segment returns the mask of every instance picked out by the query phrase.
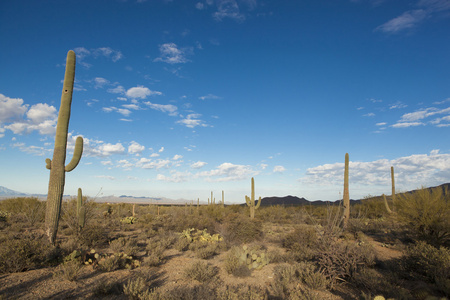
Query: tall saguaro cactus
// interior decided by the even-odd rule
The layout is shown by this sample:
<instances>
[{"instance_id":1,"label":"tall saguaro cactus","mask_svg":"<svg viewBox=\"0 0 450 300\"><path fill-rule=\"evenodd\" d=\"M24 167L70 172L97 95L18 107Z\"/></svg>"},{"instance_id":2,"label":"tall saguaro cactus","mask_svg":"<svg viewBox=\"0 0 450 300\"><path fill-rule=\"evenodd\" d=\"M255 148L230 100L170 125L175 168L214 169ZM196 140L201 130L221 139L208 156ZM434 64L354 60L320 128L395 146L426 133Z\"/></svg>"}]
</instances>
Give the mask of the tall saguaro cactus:
<instances>
[{"instance_id":1,"label":"tall saguaro cactus","mask_svg":"<svg viewBox=\"0 0 450 300\"><path fill-rule=\"evenodd\" d=\"M251 198L250 198L247 196L245 196L245 198L246 202L250 209L250 218L253 219L254 219L255 215L255 210L259 208L261 203L261 198L260 196L258 202L255 206L255 192L254 183L254 179L252 176L251 183Z\"/></svg>"},{"instance_id":2,"label":"tall saguaro cactus","mask_svg":"<svg viewBox=\"0 0 450 300\"><path fill-rule=\"evenodd\" d=\"M82 137L77 137L73 157L69 164L65 166L68 129L75 73L76 57L74 51L70 50L67 55L66 63L66 67L61 100L61 105L59 111L56 129L55 144L53 156L52 160L46 158L46 168L50 170L50 174L45 221L45 231L51 243L55 243L60 214L65 182L65 173L73 170L78 164L81 158L83 150L83 141Z\"/></svg>"},{"instance_id":3,"label":"tall saguaro cactus","mask_svg":"<svg viewBox=\"0 0 450 300\"><path fill-rule=\"evenodd\" d=\"M343 223L344 229L347 225L350 217L350 210L349 189L349 155L347 152L345 155L345 160L344 181L343 202L344 213L343 214Z\"/></svg>"},{"instance_id":4,"label":"tall saguaro cactus","mask_svg":"<svg viewBox=\"0 0 450 300\"><path fill-rule=\"evenodd\" d=\"M391 166L391 175L392 191L392 200L393 210L394 208L396 195L395 186L394 172L394 168L395 167Z\"/></svg>"},{"instance_id":5,"label":"tall saguaro cactus","mask_svg":"<svg viewBox=\"0 0 450 300\"><path fill-rule=\"evenodd\" d=\"M80 188L78 188L77 203L77 216L78 220L79 230L80 231L84 228L85 224L86 210L86 208L83 202L82 189Z\"/></svg>"}]
</instances>

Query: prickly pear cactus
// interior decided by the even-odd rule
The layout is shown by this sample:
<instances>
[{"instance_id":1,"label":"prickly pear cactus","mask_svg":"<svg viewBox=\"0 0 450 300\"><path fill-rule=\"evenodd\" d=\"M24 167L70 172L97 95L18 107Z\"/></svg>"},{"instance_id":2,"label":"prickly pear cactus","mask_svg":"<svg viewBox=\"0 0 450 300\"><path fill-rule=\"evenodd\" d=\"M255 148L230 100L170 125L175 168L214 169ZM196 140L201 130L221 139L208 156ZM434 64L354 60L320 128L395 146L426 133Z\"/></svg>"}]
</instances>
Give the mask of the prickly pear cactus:
<instances>
[{"instance_id":1,"label":"prickly pear cactus","mask_svg":"<svg viewBox=\"0 0 450 300\"><path fill-rule=\"evenodd\" d=\"M131 216L127 216L129 217L126 217L120 220L121 223L126 224L132 224L136 223L137 219L138 218Z\"/></svg>"},{"instance_id":2,"label":"prickly pear cactus","mask_svg":"<svg viewBox=\"0 0 450 300\"><path fill-rule=\"evenodd\" d=\"M67 53L66 67L63 88L61 99L61 105L59 111L56 129L55 143L53 155L53 160L46 158L46 168L50 170L50 175L48 191L45 224L45 231L51 243L55 243L60 215L61 209L61 204L64 191L65 179L65 173L71 171L76 168L81 158L83 150L83 141L82 137L77 137L73 157L69 164L65 166L68 129L70 114L75 73L75 65L76 61L75 54L72 50Z\"/></svg>"},{"instance_id":3,"label":"prickly pear cactus","mask_svg":"<svg viewBox=\"0 0 450 300\"><path fill-rule=\"evenodd\" d=\"M244 245L242 249L242 251L238 252L239 258L239 263L242 265L246 265L250 270L255 269L259 270L260 269L269 263L269 260L264 250L259 250L256 248L249 248L248 246Z\"/></svg>"}]
</instances>

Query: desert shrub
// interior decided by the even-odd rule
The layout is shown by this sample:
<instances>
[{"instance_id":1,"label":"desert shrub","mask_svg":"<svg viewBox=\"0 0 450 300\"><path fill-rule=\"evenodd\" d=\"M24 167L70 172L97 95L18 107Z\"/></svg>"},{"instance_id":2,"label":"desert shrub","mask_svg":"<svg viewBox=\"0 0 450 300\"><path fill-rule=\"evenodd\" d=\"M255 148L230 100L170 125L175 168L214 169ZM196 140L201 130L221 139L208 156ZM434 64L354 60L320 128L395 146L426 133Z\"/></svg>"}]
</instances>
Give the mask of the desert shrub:
<instances>
[{"instance_id":1,"label":"desert shrub","mask_svg":"<svg viewBox=\"0 0 450 300\"><path fill-rule=\"evenodd\" d=\"M131 256L135 256L139 250L139 248L137 244L137 240L135 238L127 237L118 237L120 238L110 241L110 246L111 250L115 253L119 253L121 252Z\"/></svg>"},{"instance_id":2,"label":"desert shrub","mask_svg":"<svg viewBox=\"0 0 450 300\"><path fill-rule=\"evenodd\" d=\"M1 241L0 252L0 273L10 273L19 272L36 268L48 264L54 257L60 254L52 249L55 248L49 244L45 237L31 234L24 234L19 236L10 236Z\"/></svg>"},{"instance_id":3,"label":"desert shrub","mask_svg":"<svg viewBox=\"0 0 450 300\"><path fill-rule=\"evenodd\" d=\"M123 285L123 290L124 294L128 296L130 300L131 299L141 299L141 295L145 293L147 286L144 278L143 278L139 276L137 278L129 279L126 284Z\"/></svg>"},{"instance_id":4,"label":"desert shrub","mask_svg":"<svg viewBox=\"0 0 450 300\"><path fill-rule=\"evenodd\" d=\"M70 230L69 232L72 234L77 234L79 230L79 220L77 214L77 199L75 198L63 203L62 206L61 222L63 226L67 226ZM85 210L85 226L94 218L95 214L94 206L92 201L89 201L88 197L83 197L84 204Z\"/></svg>"},{"instance_id":5,"label":"desert shrub","mask_svg":"<svg viewBox=\"0 0 450 300\"><path fill-rule=\"evenodd\" d=\"M190 242L186 237L180 236L177 240L174 245L174 248L179 251L186 251L188 248L190 244Z\"/></svg>"},{"instance_id":6,"label":"desert shrub","mask_svg":"<svg viewBox=\"0 0 450 300\"><path fill-rule=\"evenodd\" d=\"M277 263L286 262L290 259L289 255L284 254L280 249L276 248L267 251L267 256L271 264L272 263Z\"/></svg>"},{"instance_id":7,"label":"desert shrub","mask_svg":"<svg viewBox=\"0 0 450 300\"><path fill-rule=\"evenodd\" d=\"M123 285L117 282L108 281L104 280L101 280L94 286L93 293L95 296L100 297L108 295L117 295L123 292Z\"/></svg>"},{"instance_id":8,"label":"desert shrub","mask_svg":"<svg viewBox=\"0 0 450 300\"><path fill-rule=\"evenodd\" d=\"M196 244L200 245L196 247L193 250L197 258L206 259L210 258L215 255L219 253L219 244L217 243L211 243L197 242L195 243L190 244L192 245Z\"/></svg>"},{"instance_id":9,"label":"desert shrub","mask_svg":"<svg viewBox=\"0 0 450 300\"><path fill-rule=\"evenodd\" d=\"M238 214L232 214L227 216L224 220L220 230L221 235L223 236L226 243L230 245L237 245L252 242L261 239L263 235L262 229L262 225L261 221L253 219L253 220L246 216Z\"/></svg>"},{"instance_id":10,"label":"desert shrub","mask_svg":"<svg viewBox=\"0 0 450 300\"><path fill-rule=\"evenodd\" d=\"M287 264L281 264L276 266L274 270L274 280L271 285L274 295L283 299L315 299L314 295L310 292L310 289L324 289L327 284L327 279L312 262L301 262L301 263Z\"/></svg>"},{"instance_id":11,"label":"desert shrub","mask_svg":"<svg viewBox=\"0 0 450 300\"><path fill-rule=\"evenodd\" d=\"M245 285L229 286L231 285L225 285L219 287L216 291L216 297L213 299L224 300L238 299L241 300L261 300L268 299L268 295L267 290L259 286Z\"/></svg>"},{"instance_id":12,"label":"desert shrub","mask_svg":"<svg viewBox=\"0 0 450 300\"><path fill-rule=\"evenodd\" d=\"M400 220L406 223L417 238L424 240L436 246L450 246L450 202L448 195L444 195L441 188L436 188L431 191L423 188L412 193L407 193L398 195L398 213Z\"/></svg>"},{"instance_id":13,"label":"desert shrub","mask_svg":"<svg viewBox=\"0 0 450 300\"><path fill-rule=\"evenodd\" d=\"M448 296L450 296L450 249L444 247L436 248L422 241L415 245L407 248L400 262L401 268L408 273L410 277L427 281L436 284L437 288Z\"/></svg>"},{"instance_id":14,"label":"desert shrub","mask_svg":"<svg viewBox=\"0 0 450 300\"><path fill-rule=\"evenodd\" d=\"M8 212L10 216L12 221L17 222L26 223L26 225L33 226L38 222L43 222L45 215L45 203L34 197L21 197L17 198L6 199L0 202L0 211Z\"/></svg>"},{"instance_id":15,"label":"desert shrub","mask_svg":"<svg viewBox=\"0 0 450 300\"><path fill-rule=\"evenodd\" d=\"M291 214L289 212L291 208L287 208L279 205L262 207L258 210L259 214L259 219L263 220L265 222L269 222L281 224L288 223L290 223L292 218Z\"/></svg>"},{"instance_id":16,"label":"desert shrub","mask_svg":"<svg viewBox=\"0 0 450 300\"><path fill-rule=\"evenodd\" d=\"M364 291L363 294L370 295L383 295L387 298L400 299L411 299L413 298L410 292L399 284L399 279L397 278L397 274L393 274L386 276L382 276L377 270L370 268L364 267L357 271L357 274L352 278L352 282L359 290ZM370 299L374 299L371 296Z\"/></svg>"},{"instance_id":17,"label":"desert shrub","mask_svg":"<svg viewBox=\"0 0 450 300\"><path fill-rule=\"evenodd\" d=\"M205 282L210 280L214 278L218 272L218 269L210 264L206 262L202 261L196 261L186 268L184 270L184 274L185 278L192 280L195 280L201 282Z\"/></svg>"},{"instance_id":18,"label":"desert shrub","mask_svg":"<svg viewBox=\"0 0 450 300\"><path fill-rule=\"evenodd\" d=\"M319 236L316 229L313 226L303 225L298 227L292 232L288 234L283 238L282 243L283 247L290 250L290 255L294 260L298 261L307 260L311 260L314 256L317 248Z\"/></svg>"},{"instance_id":19,"label":"desert shrub","mask_svg":"<svg viewBox=\"0 0 450 300\"><path fill-rule=\"evenodd\" d=\"M77 236L78 241L81 247L82 246L91 248L94 247L98 247L98 246L106 244L109 238L108 232L107 232L103 226L97 225L90 225L85 227L84 227L81 232Z\"/></svg>"},{"instance_id":20,"label":"desert shrub","mask_svg":"<svg viewBox=\"0 0 450 300\"><path fill-rule=\"evenodd\" d=\"M66 280L71 281L76 281L79 275L80 269L81 271L82 266L79 261L71 260L67 261L66 261L58 266L53 274L54 278Z\"/></svg>"},{"instance_id":21,"label":"desert shrub","mask_svg":"<svg viewBox=\"0 0 450 300\"><path fill-rule=\"evenodd\" d=\"M359 269L365 266L373 266L375 262L375 253L373 247L369 244L363 244L359 246L355 243L345 242L334 242L323 248L319 251L316 257L318 263L320 267L321 272L325 275L328 280L330 288L333 288L335 283L351 280L355 275Z\"/></svg>"},{"instance_id":22,"label":"desert shrub","mask_svg":"<svg viewBox=\"0 0 450 300\"><path fill-rule=\"evenodd\" d=\"M101 271L106 272L110 272L121 268L122 267L122 263L120 257L115 255L111 255L111 256L106 257L98 261L98 267Z\"/></svg>"}]
</instances>

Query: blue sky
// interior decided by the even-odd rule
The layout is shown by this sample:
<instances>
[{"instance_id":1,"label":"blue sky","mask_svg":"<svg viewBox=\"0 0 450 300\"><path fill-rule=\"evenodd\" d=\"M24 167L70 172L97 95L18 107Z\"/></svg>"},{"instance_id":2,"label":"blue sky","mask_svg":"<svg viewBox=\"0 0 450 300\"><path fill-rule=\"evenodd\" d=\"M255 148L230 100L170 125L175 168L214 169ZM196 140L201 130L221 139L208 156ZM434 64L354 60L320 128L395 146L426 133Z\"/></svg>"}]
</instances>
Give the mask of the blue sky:
<instances>
[{"instance_id":1,"label":"blue sky","mask_svg":"<svg viewBox=\"0 0 450 300\"><path fill-rule=\"evenodd\" d=\"M7 0L0 3L0 144L0 186L28 193L47 193L49 172L45 167L45 158L52 157L57 113L59 108L66 53L71 49L77 53L76 79L69 127L68 162L77 136L84 136L84 152L79 167L66 175L65 194L75 194L79 186L88 195L125 195L207 200L212 190L219 199L222 189L228 202L242 202L250 192L250 178L255 177L257 197L294 195L310 199L335 200L341 198L345 152L350 155L350 197L356 198L390 192L390 165L394 166L398 191L450 183L450 0L389 1L385 0L307 0L290 1L248 0L125 0L55 1Z\"/></svg>"}]
</instances>

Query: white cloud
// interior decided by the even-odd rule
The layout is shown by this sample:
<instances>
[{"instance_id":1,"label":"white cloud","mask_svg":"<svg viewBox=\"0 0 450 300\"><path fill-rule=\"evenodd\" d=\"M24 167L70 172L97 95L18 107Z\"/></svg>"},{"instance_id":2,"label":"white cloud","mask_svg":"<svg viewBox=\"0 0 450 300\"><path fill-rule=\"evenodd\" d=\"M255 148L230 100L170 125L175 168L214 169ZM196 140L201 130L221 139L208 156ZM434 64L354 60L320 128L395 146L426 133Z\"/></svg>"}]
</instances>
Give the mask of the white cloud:
<instances>
[{"instance_id":1,"label":"white cloud","mask_svg":"<svg viewBox=\"0 0 450 300\"><path fill-rule=\"evenodd\" d=\"M280 166L275 166L273 170L274 173L281 173L285 171L286 169L282 166L278 165Z\"/></svg>"},{"instance_id":2,"label":"white cloud","mask_svg":"<svg viewBox=\"0 0 450 300\"><path fill-rule=\"evenodd\" d=\"M259 173L255 171L249 166L245 165L237 165L230 163L223 163L215 169L208 171L201 172L197 174L200 177L204 177L206 181L218 182L229 181L233 181L242 180Z\"/></svg>"},{"instance_id":3,"label":"white cloud","mask_svg":"<svg viewBox=\"0 0 450 300\"><path fill-rule=\"evenodd\" d=\"M133 140L128 148L128 152L131 154L136 154L138 155L145 150L145 146L141 145L138 143L134 141Z\"/></svg>"},{"instance_id":4,"label":"white cloud","mask_svg":"<svg viewBox=\"0 0 450 300\"><path fill-rule=\"evenodd\" d=\"M102 110L107 113L115 111L116 112L126 117L128 117L132 112L130 110L122 108L112 107L103 107Z\"/></svg>"},{"instance_id":5,"label":"white cloud","mask_svg":"<svg viewBox=\"0 0 450 300\"><path fill-rule=\"evenodd\" d=\"M27 105L23 105L23 99L6 97L5 95L1 94L0 95L0 124L6 122L13 121L21 119L27 110L28 106Z\"/></svg>"},{"instance_id":6,"label":"white cloud","mask_svg":"<svg viewBox=\"0 0 450 300\"><path fill-rule=\"evenodd\" d=\"M167 113L171 116L176 116L178 115L177 108L178 107L170 104L165 105L152 103L149 101L145 102L144 103L152 109L160 111Z\"/></svg>"},{"instance_id":7,"label":"white cloud","mask_svg":"<svg viewBox=\"0 0 450 300\"><path fill-rule=\"evenodd\" d=\"M390 167L394 165L396 180L396 185L399 190L408 190L417 188L423 185L434 186L450 181L450 154L439 154L439 150L432 150L430 155L424 154L413 155L389 160L383 159L367 162L356 162L350 161L349 166L349 177L350 185L363 186L385 186L389 191L390 183ZM343 183L344 171L344 163L336 163L332 164L326 164L307 169L305 176L298 180L306 184L315 184L323 186L330 185L335 185L339 186Z\"/></svg>"},{"instance_id":8,"label":"white cloud","mask_svg":"<svg viewBox=\"0 0 450 300\"><path fill-rule=\"evenodd\" d=\"M191 60L188 60L186 56L190 54L192 54L192 49L191 47L187 48L178 48L178 46L174 43L165 43L159 47L160 52L160 56L153 61L160 61L165 62L171 64L176 64L189 62Z\"/></svg>"},{"instance_id":9,"label":"white cloud","mask_svg":"<svg viewBox=\"0 0 450 300\"><path fill-rule=\"evenodd\" d=\"M140 167L144 169L159 169L164 167L168 168L171 164L171 162L172 161L168 160L159 159L155 161L151 161L144 163L139 164Z\"/></svg>"},{"instance_id":10,"label":"white cloud","mask_svg":"<svg viewBox=\"0 0 450 300\"><path fill-rule=\"evenodd\" d=\"M415 126L430 124L436 125L437 127L447 126L447 124L441 124L441 122L450 122L450 107L441 109L438 109L434 107L430 107L414 111L416 112L407 113L401 116L401 119L395 124L391 127L397 128L401 128ZM434 116L434 119L427 121L425 119L429 118ZM438 115L445 115L442 117L435 117Z\"/></svg>"},{"instance_id":11,"label":"white cloud","mask_svg":"<svg viewBox=\"0 0 450 300\"><path fill-rule=\"evenodd\" d=\"M191 164L190 167L193 169L199 169L203 167L207 164L206 162L198 161L196 162Z\"/></svg>"},{"instance_id":12,"label":"white cloud","mask_svg":"<svg viewBox=\"0 0 450 300\"><path fill-rule=\"evenodd\" d=\"M379 126L384 126L388 124L385 122L379 122L381 123L377 123L374 125Z\"/></svg>"},{"instance_id":13,"label":"white cloud","mask_svg":"<svg viewBox=\"0 0 450 300\"><path fill-rule=\"evenodd\" d=\"M14 122L3 127L10 130L15 134L30 133L33 131L37 131L43 135L50 135L55 134L57 117L55 107L40 103L34 105L27 111L28 106L23 104L23 99L14 99L6 97L0 94L0 108L5 108L0 110L0 122L12 120ZM20 119L26 111L26 113L27 119ZM17 108L17 112L10 111Z\"/></svg>"},{"instance_id":14,"label":"white cloud","mask_svg":"<svg viewBox=\"0 0 450 300\"><path fill-rule=\"evenodd\" d=\"M103 156L107 156L115 154L124 154L125 150L125 149L121 143L112 144L108 143L106 143L99 146L98 149L102 155Z\"/></svg>"},{"instance_id":15,"label":"white cloud","mask_svg":"<svg viewBox=\"0 0 450 300\"><path fill-rule=\"evenodd\" d=\"M176 122L190 128L193 128L197 126L206 127L209 125L205 124L203 120L197 119L202 115L200 114L188 114L185 119L180 120Z\"/></svg>"},{"instance_id":16,"label":"white cloud","mask_svg":"<svg viewBox=\"0 0 450 300\"><path fill-rule=\"evenodd\" d=\"M382 31L388 33L397 33L406 29L412 28L422 21L427 17L427 12L421 8L417 10L412 10L404 12L403 14L379 26L375 30Z\"/></svg>"},{"instance_id":17,"label":"white cloud","mask_svg":"<svg viewBox=\"0 0 450 300\"><path fill-rule=\"evenodd\" d=\"M237 21L241 21L245 20L245 16L240 11L240 9L236 0L216 0L217 10L213 15L213 16L217 21L221 21L225 18L229 18L233 19Z\"/></svg>"},{"instance_id":18,"label":"white cloud","mask_svg":"<svg viewBox=\"0 0 450 300\"><path fill-rule=\"evenodd\" d=\"M98 178L111 180L115 180L116 178L112 176L104 175L98 175L94 177Z\"/></svg>"},{"instance_id":19,"label":"white cloud","mask_svg":"<svg viewBox=\"0 0 450 300\"><path fill-rule=\"evenodd\" d=\"M112 166L113 165L112 161L108 160L109 161L102 161L100 162L102 165L109 166L107 165Z\"/></svg>"},{"instance_id":20,"label":"white cloud","mask_svg":"<svg viewBox=\"0 0 450 300\"><path fill-rule=\"evenodd\" d=\"M89 50L83 47L78 47L73 50L76 54L77 58L77 62L87 68L90 68L92 65L89 63L85 62L85 59L92 56L93 58L104 57L110 59L114 62L120 60L123 56L121 52L108 47L94 48Z\"/></svg>"},{"instance_id":21,"label":"white cloud","mask_svg":"<svg viewBox=\"0 0 450 300\"><path fill-rule=\"evenodd\" d=\"M414 127L424 125L426 124L419 122L398 122L395 124L391 125L391 127L396 128L403 128Z\"/></svg>"},{"instance_id":22,"label":"white cloud","mask_svg":"<svg viewBox=\"0 0 450 300\"><path fill-rule=\"evenodd\" d=\"M116 86L116 87L108 89L107 92L111 93L120 94L125 94L125 88L123 86L119 85ZM124 99L126 100L125 97ZM120 98L119 100L121 100Z\"/></svg>"},{"instance_id":23,"label":"white cloud","mask_svg":"<svg viewBox=\"0 0 450 300\"><path fill-rule=\"evenodd\" d=\"M133 87L127 90L126 92L126 96L130 98L139 98L144 99L148 97L148 96L157 95L162 95L162 93L158 91L153 91L143 86L136 86L138 87Z\"/></svg>"},{"instance_id":24,"label":"white cloud","mask_svg":"<svg viewBox=\"0 0 450 300\"><path fill-rule=\"evenodd\" d=\"M153 153L149 156L152 157L158 157L161 155L157 153Z\"/></svg>"},{"instance_id":25,"label":"white cloud","mask_svg":"<svg viewBox=\"0 0 450 300\"><path fill-rule=\"evenodd\" d=\"M99 77L95 77L97 78L94 78L94 88L97 89L102 88L106 85L109 85L110 82L107 79Z\"/></svg>"},{"instance_id":26,"label":"white cloud","mask_svg":"<svg viewBox=\"0 0 450 300\"><path fill-rule=\"evenodd\" d=\"M45 103L39 103L32 106L31 107L26 114L28 119L32 122L30 123L37 124L42 123L49 120L55 120L57 119L56 108Z\"/></svg>"},{"instance_id":27,"label":"white cloud","mask_svg":"<svg viewBox=\"0 0 450 300\"><path fill-rule=\"evenodd\" d=\"M184 157L181 155L177 155L179 154L175 155L174 156L172 159L173 160L178 160Z\"/></svg>"},{"instance_id":28,"label":"white cloud","mask_svg":"<svg viewBox=\"0 0 450 300\"><path fill-rule=\"evenodd\" d=\"M160 153L162 153L165 149L166 148L162 147L157 151Z\"/></svg>"},{"instance_id":29,"label":"white cloud","mask_svg":"<svg viewBox=\"0 0 450 300\"><path fill-rule=\"evenodd\" d=\"M160 181L175 182L175 183L184 182L188 180L188 178L192 176L192 174L188 172L181 172L175 171L174 173L173 171L169 177L162 174L158 174L156 178L156 179Z\"/></svg>"},{"instance_id":30,"label":"white cloud","mask_svg":"<svg viewBox=\"0 0 450 300\"><path fill-rule=\"evenodd\" d=\"M199 99L203 100L212 99L220 99L222 98L213 94L207 94L207 95L199 97Z\"/></svg>"}]
</instances>

